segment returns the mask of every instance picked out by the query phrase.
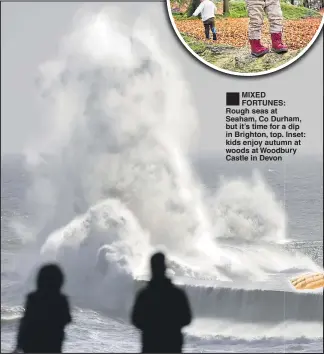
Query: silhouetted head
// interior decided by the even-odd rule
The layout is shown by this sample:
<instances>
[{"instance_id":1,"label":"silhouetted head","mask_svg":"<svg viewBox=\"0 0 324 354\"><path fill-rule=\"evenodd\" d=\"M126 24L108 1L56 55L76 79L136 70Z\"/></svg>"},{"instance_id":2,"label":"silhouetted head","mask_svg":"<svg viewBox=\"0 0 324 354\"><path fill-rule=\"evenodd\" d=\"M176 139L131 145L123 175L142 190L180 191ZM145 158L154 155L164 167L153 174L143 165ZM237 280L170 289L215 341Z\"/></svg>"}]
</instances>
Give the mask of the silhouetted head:
<instances>
[{"instance_id":1,"label":"silhouetted head","mask_svg":"<svg viewBox=\"0 0 324 354\"><path fill-rule=\"evenodd\" d=\"M38 273L37 280L37 286L38 290L43 291L59 292L64 282L64 277L63 273L58 265L52 264L47 264L40 269Z\"/></svg>"},{"instance_id":2,"label":"silhouetted head","mask_svg":"<svg viewBox=\"0 0 324 354\"><path fill-rule=\"evenodd\" d=\"M151 268L152 278L161 278L165 276L166 268L165 255L161 252L156 252L151 258Z\"/></svg>"}]
</instances>

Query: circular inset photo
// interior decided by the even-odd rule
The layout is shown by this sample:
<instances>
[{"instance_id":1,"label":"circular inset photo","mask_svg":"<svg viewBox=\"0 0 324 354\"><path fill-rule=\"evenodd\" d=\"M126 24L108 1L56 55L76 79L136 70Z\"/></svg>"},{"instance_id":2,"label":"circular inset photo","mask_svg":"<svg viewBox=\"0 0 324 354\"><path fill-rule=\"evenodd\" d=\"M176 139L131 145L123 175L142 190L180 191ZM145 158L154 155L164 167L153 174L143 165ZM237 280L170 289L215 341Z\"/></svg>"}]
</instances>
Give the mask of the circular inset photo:
<instances>
[{"instance_id":1,"label":"circular inset photo","mask_svg":"<svg viewBox=\"0 0 324 354\"><path fill-rule=\"evenodd\" d=\"M177 0L167 0L168 11L171 22L177 35L185 47L197 58L205 64L219 71L238 76L257 76L271 73L281 69L291 64L303 55L311 46L319 34L323 26L324 0Z\"/></svg>"}]
</instances>

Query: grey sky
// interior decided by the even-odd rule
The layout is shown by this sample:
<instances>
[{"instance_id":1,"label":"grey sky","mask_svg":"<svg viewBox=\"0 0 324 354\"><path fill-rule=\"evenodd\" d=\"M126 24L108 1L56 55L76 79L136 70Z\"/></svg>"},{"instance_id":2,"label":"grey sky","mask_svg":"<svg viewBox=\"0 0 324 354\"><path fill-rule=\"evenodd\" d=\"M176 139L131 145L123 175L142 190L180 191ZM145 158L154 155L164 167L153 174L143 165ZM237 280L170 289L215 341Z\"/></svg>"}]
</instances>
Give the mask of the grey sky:
<instances>
[{"instance_id":1,"label":"grey sky","mask_svg":"<svg viewBox=\"0 0 324 354\"><path fill-rule=\"evenodd\" d=\"M198 151L224 150L225 91L266 91L271 98L287 100L287 108L281 113L289 115L299 115L303 120L303 128L307 135L303 145L303 152L320 153L323 149L322 126L323 116L322 103L323 97L322 74L323 52L322 54L323 36L319 39L307 55L289 68L274 75L256 78L240 78L219 73L206 67L195 59L182 45L174 33L167 16L164 3L120 3L133 19L144 8L149 6L160 10L161 14L154 21L162 39L160 45L166 53L181 63L182 71L192 89L195 104L199 113L200 129L200 139L197 147ZM26 137L30 137L40 114L40 101L35 85L35 78L39 64L54 56L59 40L67 31L76 10L80 7L82 3L39 3L2 3L1 20L1 74L1 153L15 153L21 151ZM97 3L86 6L100 7L108 4ZM112 3L108 6L116 5Z\"/></svg>"}]
</instances>

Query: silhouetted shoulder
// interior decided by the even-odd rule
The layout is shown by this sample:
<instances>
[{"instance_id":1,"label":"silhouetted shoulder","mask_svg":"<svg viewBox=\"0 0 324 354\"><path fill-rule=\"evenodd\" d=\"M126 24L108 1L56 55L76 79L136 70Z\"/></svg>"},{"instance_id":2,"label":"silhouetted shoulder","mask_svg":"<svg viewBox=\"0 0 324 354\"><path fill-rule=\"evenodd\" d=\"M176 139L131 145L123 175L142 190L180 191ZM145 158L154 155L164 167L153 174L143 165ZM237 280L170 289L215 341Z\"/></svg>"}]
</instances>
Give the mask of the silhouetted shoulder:
<instances>
[{"instance_id":1,"label":"silhouetted shoulder","mask_svg":"<svg viewBox=\"0 0 324 354\"><path fill-rule=\"evenodd\" d=\"M136 293L135 301L138 305L142 305L142 304L147 302L147 300L151 295L151 289L148 287L146 287L138 291L137 295Z\"/></svg>"},{"instance_id":2,"label":"silhouetted shoulder","mask_svg":"<svg viewBox=\"0 0 324 354\"><path fill-rule=\"evenodd\" d=\"M181 327L186 326L190 324L192 320L192 314L188 298L184 290L174 285L173 286L175 295L180 318L179 318Z\"/></svg>"},{"instance_id":3,"label":"silhouetted shoulder","mask_svg":"<svg viewBox=\"0 0 324 354\"><path fill-rule=\"evenodd\" d=\"M37 296L37 292L35 291L33 292L29 292L31 293L27 294L26 299L27 302L33 301L36 297Z\"/></svg>"},{"instance_id":4,"label":"silhouetted shoulder","mask_svg":"<svg viewBox=\"0 0 324 354\"><path fill-rule=\"evenodd\" d=\"M37 304L37 292L32 292L28 294L27 293L25 304L25 315L29 308L36 306L35 305Z\"/></svg>"},{"instance_id":5,"label":"silhouetted shoulder","mask_svg":"<svg viewBox=\"0 0 324 354\"><path fill-rule=\"evenodd\" d=\"M67 296L62 294L60 295L61 299L61 301L60 299L62 306L63 320L65 324L72 322L72 317L70 311L69 301Z\"/></svg>"},{"instance_id":6,"label":"silhouetted shoulder","mask_svg":"<svg viewBox=\"0 0 324 354\"><path fill-rule=\"evenodd\" d=\"M184 298L187 298L187 296L184 290L177 286L178 285L173 284L172 285L175 295L182 299L182 298L186 297Z\"/></svg>"},{"instance_id":7,"label":"silhouetted shoulder","mask_svg":"<svg viewBox=\"0 0 324 354\"><path fill-rule=\"evenodd\" d=\"M25 310L25 314L28 318L29 313L34 313L36 310L42 317L42 311L46 308L49 313L56 318L60 317L59 322L63 325L69 324L72 320L69 303L67 296L63 294L57 294L50 296L39 293L36 291L27 295Z\"/></svg>"},{"instance_id":8,"label":"silhouetted shoulder","mask_svg":"<svg viewBox=\"0 0 324 354\"><path fill-rule=\"evenodd\" d=\"M136 295L134 305L131 314L131 323L136 327L139 329L143 329L145 325L146 321L146 313L147 309L145 308L147 304L147 288L146 288L139 290L137 294Z\"/></svg>"},{"instance_id":9,"label":"silhouetted shoulder","mask_svg":"<svg viewBox=\"0 0 324 354\"><path fill-rule=\"evenodd\" d=\"M183 290L177 286L173 285L174 296L176 296L177 300L181 302L188 302L188 299L186 294L184 290Z\"/></svg>"}]
</instances>

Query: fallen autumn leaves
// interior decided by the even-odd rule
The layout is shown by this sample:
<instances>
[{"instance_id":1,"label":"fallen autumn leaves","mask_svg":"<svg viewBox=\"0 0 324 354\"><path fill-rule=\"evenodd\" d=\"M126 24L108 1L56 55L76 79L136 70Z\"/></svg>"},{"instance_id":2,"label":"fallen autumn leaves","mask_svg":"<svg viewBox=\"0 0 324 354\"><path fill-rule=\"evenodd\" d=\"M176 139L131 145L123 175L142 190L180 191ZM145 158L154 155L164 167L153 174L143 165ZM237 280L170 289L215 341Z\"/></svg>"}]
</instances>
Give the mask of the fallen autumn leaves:
<instances>
[{"instance_id":1,"label":"fallen autumn leaves","mask_svg":"<svg viewBox=\"0 0 324 354\"><path fill-rule=\"evenodd\" d=\"M306 46L313 38L321 23L322 18L307 18L309 19L293 20L284 20L284 40L290 49L300 49ZM218 33L218 37L217 44L230 45L236 47L243 47L248 45L247 31L249 19L247 18L225 18L223 19L216 19L216 26ZM179 31L203 41L208 42L204 36L204 29L201 20L194 20L175 20L175 23ZM270 38L268 22L266 19L262 31L262 40L264 44L270 44Z\"/></svg>"}]
</instances>

